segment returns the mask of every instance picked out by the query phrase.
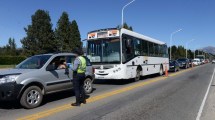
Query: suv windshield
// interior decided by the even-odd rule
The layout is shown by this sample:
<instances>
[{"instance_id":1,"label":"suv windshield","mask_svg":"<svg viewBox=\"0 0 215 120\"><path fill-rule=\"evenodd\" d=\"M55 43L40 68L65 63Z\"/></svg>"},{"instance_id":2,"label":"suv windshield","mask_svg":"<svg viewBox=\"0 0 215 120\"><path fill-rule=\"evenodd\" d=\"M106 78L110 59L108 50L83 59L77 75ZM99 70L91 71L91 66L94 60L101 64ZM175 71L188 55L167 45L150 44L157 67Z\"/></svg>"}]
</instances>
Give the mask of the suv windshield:
<instances>
[{"instance_id":1,"label":"suv windshield","mask_svg":"<svg viewBox=\"0 0 215 120\"><path fill-rule=\"evenodd\" d=\"M17 65L16 69L39 69L43 67L43 66L48 60L51 56L52 55L36 55L38 56L33 56L29 58L28 58L22 62L18 65Z\"/></svg>"},{"instance_id":2,"label":"suv windshield","mask_svg":"<svg viewBox=\"0 0 215 120\"><path fill-rule=\"evenodd\" d=\"M92 63L120 63L120 39L118 38L106 38L104 39L100 39L96 40L88 41L87 57L89 58Z\"/></svg>"}]
</instances>

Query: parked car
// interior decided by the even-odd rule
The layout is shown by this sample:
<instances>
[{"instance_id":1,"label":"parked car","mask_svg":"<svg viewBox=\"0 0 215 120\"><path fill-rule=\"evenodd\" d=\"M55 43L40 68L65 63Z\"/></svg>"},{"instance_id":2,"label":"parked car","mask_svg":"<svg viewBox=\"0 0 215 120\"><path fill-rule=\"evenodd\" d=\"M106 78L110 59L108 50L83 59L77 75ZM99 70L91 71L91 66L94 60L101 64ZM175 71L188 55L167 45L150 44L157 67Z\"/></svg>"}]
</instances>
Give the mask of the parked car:
<instances>
[{"instance_id":1,"label":"parked car","mask_svg":"<svg viewBox=\"0 0 215 120\"><path fill-rule=\"evenodd\" d=\"M192 59L189 59L189 67L192 67L193 61Z\"/></svg>"},{"instance_id":2,"label":"parked car","mask_svg":"<svg viewBox=\"0 0 215 120\"><path fill-rule=\"evenodd\" d=\"M181 58L176 60L181 64L181 68L185 68L185 69L189 68L189 59L185 58Z\"/></svg>"},{"instance_id":3,"label":"parked car","mask_svg":"<svg viewBox=\"0 0 215 120\"><path fill-rule=\"evenodd\" d=\"M197 66L201 64L200 59L196 58L194 60L193 58L193 63L196 67Z\"/></svg>"},{"instance_id":4,"label":"parked car","mask_svg":"<svg viewBox=\"0 0 215 120\"><path fill-rule=\"evenodd\" d=\"M174 61L170 61L169 64L169 71L174 71L175 72L180 70L180 65L175 59Z\"/></svg>"},{"instance_id":5,"label":"parked car","mask_svg":"<svg viewBox=\"0 0 215 120\"><path fill-rule=\"evenodd\" d=\"M205 63L209 63L209 59L205 59L204 63L205 61Z\"/></svg>"},{"instance_id":6,"label":"parked car","mask_svg":"<svg viewBox=\"0 0 215 120\"><path fill-rule=\"evenodd\" d=\"M212 59L212 64L214 64L215 62L215 58L213 61Z\"/></svg>"},{"instance_id":7,"label":"parked car","mask_svg":"<svg viewBox=\"0 0 215 120\"><path fill-rule=\"evenodd\" d=\"M27 109L38 107L41 103L43 99L43 96L52 93L65 90L72 89L72 71L69 67L69 69L65 69L64 67L61 68L59 67L61 62L65 62L69 63L73 62L75 58L75 54L69 53L55 53L57 54L51 53L53 54L46 54L36 55L28 58L22 62L13 69L12 69L1 71L0 76L0 100L8 101L9 100L19 100L20 104L25 108L29 108ZM93 71L92 66L89 60L86 58L87 63L86 74L85 72L86 76L84 83L84 88L86 93L90 93L91 92L93 88L92 84L94 79L94 75ZM69 74L66 74L66 70L67 72ZM70 67L72 67L71 64Z\"/></svg>"}]
</instances>

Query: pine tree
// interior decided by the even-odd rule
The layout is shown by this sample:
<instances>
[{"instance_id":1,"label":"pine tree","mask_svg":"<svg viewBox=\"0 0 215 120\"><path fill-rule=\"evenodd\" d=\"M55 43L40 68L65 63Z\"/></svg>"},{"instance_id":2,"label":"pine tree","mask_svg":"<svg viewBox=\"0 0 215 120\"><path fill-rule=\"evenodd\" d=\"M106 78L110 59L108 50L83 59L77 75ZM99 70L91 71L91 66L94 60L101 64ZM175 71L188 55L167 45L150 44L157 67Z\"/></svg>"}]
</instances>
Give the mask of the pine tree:
<instances>
[{"instance_id":1,"label":"pine tree","mask_svg":"<svg viewBox=\"0 0 215 120\"><path fill-rule=\"evenodd\" d=\"M129 27L126 22L125 24L124 22L123 27L123 28L128 29L129 29Z\"/></svg>"},{"instance_id":2,"label":"pine tree","mask_svg":"<svg viewBox=\"0 0 215 120\"><path fill-rule=\"evenodd\" d=\"M13 39L11 38L9 38L8 42L8 46L7 44L6 47L8 50L9 55L13 55L12 56L16 55L16 45L14 37Z\"/></svg>"},{"instance_id":3,"label":"pine tree","mask_svg":"<svg viewBox=\"0 0 215 120\"><path fill-rule=\"evenodd\" d=\"M43 10L37 10L33 16L32 14L32 21L31 25L28 25L27 28L24 28L25 32L26 32L27 36L22 39L21 41L24 51L28 54L26 55L31 55L43 53L52 52L56 51L56 42L54 38L54 33L52 29L51 19L48 12Z\"/></svg>"},{"instance_id":4,"label":"pine tree","mask_svg":"<svg viewBox=\"0 0 215 120\"><path fill-rule=\"evenodd\" d=\"M172 54L171 52L172 56L172 59L176 59L178 57L177 54L177 48L174 44L174 46L172 46L171 50Z\"/></svg>"},{"instance_id":5,"label":"pine tree","mask_svg":"<svg viewBox=\"0 0 215 120\"><path fill-rule=\"evenodd\" d=\"M71 51L70 45L70 41L72 40L71 34L72 34L70 29L70 25L71 23L69 21L69 17L67 13L65 12L63 12L60 18L57 23L57 28L55 30L56 41L58 42L57 46L59 50L64 51Z\"/></svg>"},{"instance_id":6,"label":"pine tree","mask_svg":"<svg viewBox=\"0 0 215 120\"><path fill-rule=\"evenodd\" d=\"M129 30L133 31L133 27L131 26L130 25Z\"/></svg>"},{"instance_id":7,"label":"pine tree","mask_svg":"<svg viewBox=\"0 0 215 120\"><path fill-rule=\"evenodd\" d=\"M70 29L72 34L71 35L72 40L69 42L69 44L71 47L71 49L73 49L78 46L78 47L82 48L82 45L81 38L78 26L76 21L74 19L71 24Z\"/></svg>"},{"instance_id":8,"label":"pine tree","mask_svg":"<svg viewBox=\"0 0 215 120\"><path fill-rule=\"evenodd\" d=\"M123 28L133 31L133 27L128 25L126 22L123 24ZM117 25L116 29L117 27L119 30L120 26L121 25Z\"/></svg>"},{"instance_id":9,"label":"pine tree","mask_svg":"<svg viewBox=\"0 0 215 120\"><path fill-rule=\"evenodd\" d=\"M186 51L184 47L182 46L178 46L178 51L177 51L179 59L180 58L185 58L186 56Z\"/></svg>"}]
</instances>

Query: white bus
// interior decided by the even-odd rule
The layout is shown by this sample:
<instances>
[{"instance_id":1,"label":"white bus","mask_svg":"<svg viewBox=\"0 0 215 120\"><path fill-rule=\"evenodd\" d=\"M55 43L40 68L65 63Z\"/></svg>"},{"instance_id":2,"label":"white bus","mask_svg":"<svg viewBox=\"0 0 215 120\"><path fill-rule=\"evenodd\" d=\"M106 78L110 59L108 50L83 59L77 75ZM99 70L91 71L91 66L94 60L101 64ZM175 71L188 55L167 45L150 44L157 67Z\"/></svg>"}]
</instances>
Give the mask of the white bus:
<instances>
[{"instance_id":1,"label":"white bus","mask_svg":"<svg viewBox=\"0 0 215 120\"><path fill-rule=\"evenodd\" d=\"M169 62L167 46L164 42L145 36L129 30L123 28L119 29L115 28L111 28L107 29L102 29L89 32L87 38L87 56L92 63L95 70L95 79L129 79L134 78L135 81L137 81L141 78L139 77L142 76L158 73L161 75L164 73L165 68L169 71Z\"/></svg>"}]
</instances>

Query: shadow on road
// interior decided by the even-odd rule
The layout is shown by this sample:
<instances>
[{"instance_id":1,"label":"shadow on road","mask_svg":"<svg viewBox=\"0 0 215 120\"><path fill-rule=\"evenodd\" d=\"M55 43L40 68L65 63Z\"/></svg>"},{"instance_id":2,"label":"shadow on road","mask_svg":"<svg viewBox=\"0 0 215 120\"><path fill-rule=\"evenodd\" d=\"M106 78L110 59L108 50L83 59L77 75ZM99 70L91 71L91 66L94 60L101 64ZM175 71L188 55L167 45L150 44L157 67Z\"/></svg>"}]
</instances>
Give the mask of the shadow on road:
<instances>
[{"instance_id":1,"label":"shadow on road","mask_svg":"<svg viewBox=\"0 0 215 120\"><path fill-rule=\"evenodd\" d=\"M63 99L75 96L73 89L65 91L64 91L51 94L46 95L43 97L43 101L41 105L39 106L42 106L48 103L49 103ZM20 105L19 101L0 101L0 109L20 109L24 108ZM86 95L87 100L90 96L91 95ZM93 91L97 90L95 89L97 88L93 88Z\"/></svg>"},{"instance_id":2,"label":"shadow on road","mask_svg":"<svg viewBox=\"0 0 215 120\"><path fill-rule=\"evenodd\" d=\"M67 98L74 97L75 95L74 90L72 89L70 90L64 91L51 94L44 96L44 97L43 101L41 105L44 105L51 102L56 101ZM86 96L86 100L87 99L91 96L87 94ZM96 90L94 87L92 92Z\"/></svg>"},{"instance_id":3,"label":"shadow on road","mask_svg":"<svg viewBox=\"0 0 215 120\"><path fill-rule=\"evenodd\" d=\"M0 101L0 109L20 109L21 107L19 103L20 102L14 101Z\"/></svg>"}]
</instances>

